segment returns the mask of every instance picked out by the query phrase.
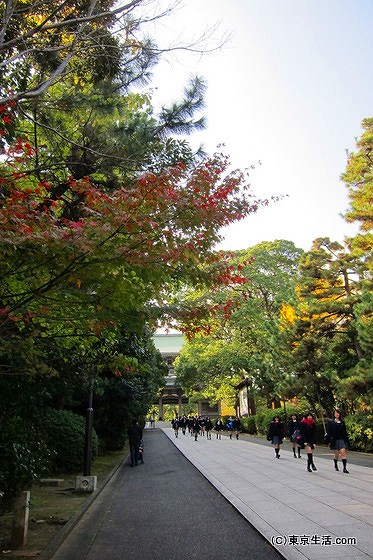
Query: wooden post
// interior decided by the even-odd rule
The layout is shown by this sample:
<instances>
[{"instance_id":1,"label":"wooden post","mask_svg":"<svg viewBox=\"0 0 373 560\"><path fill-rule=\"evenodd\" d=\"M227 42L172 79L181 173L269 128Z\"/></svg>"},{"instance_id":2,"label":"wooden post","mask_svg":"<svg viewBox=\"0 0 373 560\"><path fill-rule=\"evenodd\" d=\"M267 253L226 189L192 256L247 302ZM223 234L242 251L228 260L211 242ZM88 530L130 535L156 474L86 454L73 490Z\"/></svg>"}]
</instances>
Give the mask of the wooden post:
<instances>
[{"instance_id":1,"label":"wooden post","mask_svg":"<svg viewBox=\"0 0 373 560\"><path fill-rule=\"evenodd\" d=\"M11 548L18 548L23 546L27 544L28 528L29 513L30 499L30 491L24 491L17 499L15 503L14 511L13 516L13 522L11 540Z\"/></svg>"}]
</instances>

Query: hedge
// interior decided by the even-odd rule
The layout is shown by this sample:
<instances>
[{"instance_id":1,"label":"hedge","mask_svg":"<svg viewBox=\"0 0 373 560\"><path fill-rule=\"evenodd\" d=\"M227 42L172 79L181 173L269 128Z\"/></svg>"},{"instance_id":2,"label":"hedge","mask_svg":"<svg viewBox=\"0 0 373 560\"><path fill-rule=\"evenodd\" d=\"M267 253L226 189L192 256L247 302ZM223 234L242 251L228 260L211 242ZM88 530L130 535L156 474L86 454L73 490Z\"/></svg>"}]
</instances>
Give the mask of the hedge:
<instances>
[{"instance_id":1,"label":"hedge","mask_svg":"<svg viewBox=\"0 0 373 560\"><path fill-rule=\"evenodd\" d=\"M83 466L85 435L85 418L70 411L48 408L41 413L40 420L40 428L47 445L52 455L52 460L51 471L59 472L74 473L81 472ZM98 439L95 430L93 430L92 437L92 461L97 456L98 446Z\"/></svg>"}]
</instances>

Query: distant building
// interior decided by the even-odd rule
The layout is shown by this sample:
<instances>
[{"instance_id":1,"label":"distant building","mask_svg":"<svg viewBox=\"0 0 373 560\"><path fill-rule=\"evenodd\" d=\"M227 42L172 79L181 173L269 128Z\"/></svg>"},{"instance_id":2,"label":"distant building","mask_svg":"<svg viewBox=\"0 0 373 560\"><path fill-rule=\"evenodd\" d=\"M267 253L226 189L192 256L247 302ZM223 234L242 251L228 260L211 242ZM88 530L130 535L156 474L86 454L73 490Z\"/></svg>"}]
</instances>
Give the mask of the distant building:
<instances>
[{"instance_id":1,"label":"distant building","mask_svg":"<svg viewBox=\"0 0 373 560\"><path fill-rule=\"evenodd\" d=\"M158 397L158 401L159 411L159 418L163 419L163 406L166 404L173 404L178 406L178 415L182 416L182 405L188 403L188 399L181 388L177 385L176 376L174 372L174 361L185 344L185 338L181 333L175 332L173 333L156 333L153 337L155 346L159 351L168 367L168 374L165 378L165 385ZM197 414L203 416L209 415L213 417L220 414L220 405L210 407L208 401L198 401L198 407Z\"/></svg>"},{"instance_id":2,"label":"distant building","mask_svg":"<svg viewBox=\"0 0 373 560\"><path fill-rule=\"evenodd\" d=\"M241 382L235 387L238 397L238 412L239 416L244 417L250 416L256 414L255 402L251 395L251 382L247 377L243 377Z\"/></svg>"},{"instance_id":3,"label":"distant building","mask_svg":"<svg viewBox=\"0 0 373 560\"><path fill-rule=\"evenodd\" d=\"M159 414L159 418L162 419L164 414L163 409L164 404L174 404L178 406L178 412L179 416L182 415L182 405L188 403L188 399L184 394L182 388L177 386L176 380L176 376L174 373L174 363L175 359L184 345L185 345L185 339L181 333L158 333L153 336L154 344L161 354L164 361L168 367L168 374L165 378L165 385L158 397Z\"/></svg>"}]
</instances>

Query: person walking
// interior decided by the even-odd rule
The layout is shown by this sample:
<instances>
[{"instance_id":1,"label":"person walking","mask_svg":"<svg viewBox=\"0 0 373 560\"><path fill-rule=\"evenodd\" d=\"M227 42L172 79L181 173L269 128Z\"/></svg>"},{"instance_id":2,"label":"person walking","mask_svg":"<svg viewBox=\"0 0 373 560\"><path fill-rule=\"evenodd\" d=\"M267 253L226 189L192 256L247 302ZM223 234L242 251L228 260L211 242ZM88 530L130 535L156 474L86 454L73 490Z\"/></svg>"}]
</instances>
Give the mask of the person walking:
<instances>
[{"instance_id":1,"label":"person walking","mask_svg":"<svg viewBox=\"0 0 373 560\"><path fill-rule=\"evenodd\" d=\"M210 418L207 416L205 419L205 426L206 436L208 440L211 440L211 431L213 427L213 425Z\"/></svg>"},{"instance_id":2,"label":"person walking","mask_svg":"<svg viewBox=\"0 0 373 560\"><path fill-rule=\"evenodd\" d=\"M130 453L131 467L138 466L138 452L139 448L142 438L142 431L136 419L134 419L131 426L128 431L128 436L130 449Z\"/></svg>"},{"instance_id":3,"label":"person walking","mask_svg":"<svg viewBox=\"0 0 373 560\"><path fill-rule=\"evenodd\" d=\"M301 428L302 440L304 444L307 454L307 472L317 471L313 458L313 453L316 446L316 424L314 419L312 413L308 412L307 411L301 421Z\"/></svg>"},{"instance_id":4,"label":"person walking","mask_svg":"<svg viewBox=\"0 0 373 560\"><path fill-rule=\"evenodd\" d=\"M216 439L220 439L221 441L221 432L223 428L223 423L220 417L218 417L215 423L215 424L214 428L216 432Z\"/></svg>"},{"instance_id":5,"label":"person walking","mask_svg":"<svg viewBox=\"0 0 373 560\"><path fill-rule=\"evenodd\" d=\"M293 413L291 419L288 423L287 430L288 437L292 444L293 454L295 458L301 458L301 427L300 422L298 419L297 414Z\"/></svg>"},{"instance_id":6,"label":"person walking","mask_svg":"<svg viewBox=\"0 0 373 560\"><path fill-rule=\"evenodd\" d=\"M333 413L333 419L328 420L325 442L329 444L331 450L334 450L334 469L339 472L338 461L339 454L341 456L343 467L343 472L349 474L347 467L348 434L345 423L342 418L342 414L339 409L335 409Z\"/></svg>"},{"instance_id":7,"label":"person walking","mask_svg":"<svg viewBox=\"0 0 373 560\"><path fill-rule=\"evenodd\" d=\"M239 439L239 435L241 428L241 422L237 416L233 419L232 426L237 440Z\"/></svg>"},{"instance_id":8,"label":"person walking","mask_svg":"<svg viewBox=\"0 0 373 560\"><path fill-rule=\"evenodd\" d=\"M229 432L229 438L232 439L233 431L233 419L230 415L227 421L226 426L226 427Z\"/></svg>"},{"instance_id":9,"label":"person walking","mask_svg":"<svg viewBox=\"0 0 373 560\"><path fill-rule=\"evenodd\" d=\"M174 429L174 433L176 438L178 437L179 423L179 419L177 416L172 420L171 425L172 423L172 428Z\"/></svg>"},{"instance_id":10,"label":"person walking","mask_svg":"<svg viewBox=\"0 0 373 560\"><path fill-rule=\"evenodd\" d=\"M284 427L279 416L275 416L271 422L268 429L267 440L271 442L274 447L275 452L275 456L278 460L280 457L280 447L283 442L284 432Z\"/></svg>"},{"instance_id":11,"label":"person walking","mask_svg":"<svg viewBox=\"0 0 373 560\"><path fill-rule=\"evenodd\" d=\"M200 434L203 436L205 436L205 418L199 416Z\"/></svg>"},{"instance_id":12,"label":"person walking","mask_svg":"<svg viewBox=\"0 0 373 560\"><path fill-rule=\"evenodd\" d=\"M193 428L193 432L195 440L196 441L198 440L198 436L200 433L200 418L196 416L194 419Z\"/></svg>"},{"instance_id":13,"label":"person walking","mask_svg":"<svg viewBox=\"0 0 373 560\"><path fill-rule=\"evenodd\" d=\"M181 418L180 425L180 426L182 430L182 434L185 435L186 433L187 423L187 419L185 415Z\"/></svg>"},{"instance_id":14,"label":"person walking","mask_svg":"<svg viewBox=\"0 0 373 560\"><path fill-rule=\"evenodd\" d=\"M191 437L193 434L194 418L191 416L189 416L187 421L188 431Z\"/></svg>"}]
</instances>

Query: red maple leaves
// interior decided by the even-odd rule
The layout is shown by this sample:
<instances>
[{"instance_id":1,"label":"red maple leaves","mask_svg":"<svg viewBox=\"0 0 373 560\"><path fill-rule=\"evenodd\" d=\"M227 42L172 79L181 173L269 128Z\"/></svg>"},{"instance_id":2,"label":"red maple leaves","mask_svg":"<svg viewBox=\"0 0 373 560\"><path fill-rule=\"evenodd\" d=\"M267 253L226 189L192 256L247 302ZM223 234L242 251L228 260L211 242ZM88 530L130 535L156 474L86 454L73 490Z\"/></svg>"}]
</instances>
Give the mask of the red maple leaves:
<instances>
[{"instance_id":1,"label":"red maple leaves","mask_svg":"<svg viewBox=\"0 0 373 560\"><path fill-rule=\"evenodd\" d=\"M246 281L237 267L233 267L221 254L214 251L215 244L221 240L220 228L241 219L257 209L259 202L254 200L244 174L236 170L231 171L228 157L222 153L217 153L190 169L182 164L166 169L163 173L144 173L128 187L121 185L113 191L104 191L88 176L78 180L71 176L66 176L63 194L58 194L53 173L45 172L42 179L37 171L37 152L28 138L16 138L12 143L3 142L3 158L0 164L0 232L3 247L11 247L13 251L37 251L39 246L42 253L74 255L81 267L85 259L135 266L149 269L149 281L161 285L166 276L159 276L160 264L171 275L173 271L185 278L201 277L210 284L224 285L241 284ZM0 112L0 127L4 130L12 116L13 107L3 107ZM69 205L73 205L75 212L74 219L68 211ZM228 317L230 308L227 302L223 312Z\"/></svg>"}]
</instances>

